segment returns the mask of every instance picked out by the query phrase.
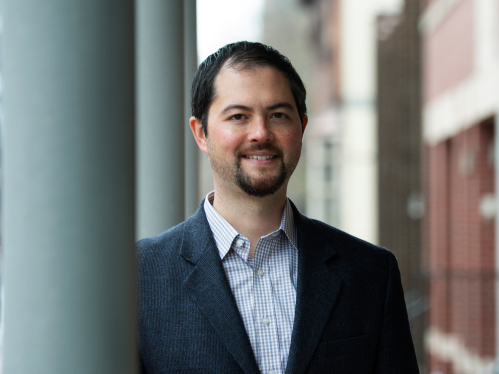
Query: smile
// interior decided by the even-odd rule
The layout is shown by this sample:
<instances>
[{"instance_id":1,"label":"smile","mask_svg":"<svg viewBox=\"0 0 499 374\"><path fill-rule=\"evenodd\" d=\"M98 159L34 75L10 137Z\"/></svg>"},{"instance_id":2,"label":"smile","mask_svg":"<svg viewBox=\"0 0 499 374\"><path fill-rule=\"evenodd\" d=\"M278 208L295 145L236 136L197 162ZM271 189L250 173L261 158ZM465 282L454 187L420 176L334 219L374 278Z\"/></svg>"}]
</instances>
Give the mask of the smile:
<instances>
[{"instance_id":1,"label":"smile","mask_svg":"<svg viewBox=\"0 0 499 374\"><path fill-rule=\"evenodd\" d=\"M277 157L277 156L270 155L266 155L264 156L244 156L244 157L249 159L264 160L268 160Z\"/></svg>"}]
</instances>

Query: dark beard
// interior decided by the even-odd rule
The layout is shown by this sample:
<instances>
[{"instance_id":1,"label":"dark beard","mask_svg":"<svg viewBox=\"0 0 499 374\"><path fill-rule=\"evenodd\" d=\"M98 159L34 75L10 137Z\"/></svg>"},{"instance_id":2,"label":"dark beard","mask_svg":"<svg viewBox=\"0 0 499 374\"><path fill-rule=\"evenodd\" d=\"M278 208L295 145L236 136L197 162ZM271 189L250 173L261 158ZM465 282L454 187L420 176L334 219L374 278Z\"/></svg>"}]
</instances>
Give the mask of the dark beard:
<instances>
[{"instance_id":1,"label":"dark beard","mask_svg":"<svg viewBox=\"0 0 499 374\"><path fill-rule=\"evenodd\" d=\"M267 179L257 184L252 183L249 176L242 171L241 166L241 162L239 161L237 165L237 168L235 177L237 185L246 193L251 196L259 197L263 197L274 194L284 183L288 176L288 171L286 165L281 160L281 166L278 174L275 178L271 179Z\"/></svg>"}]
</instances>

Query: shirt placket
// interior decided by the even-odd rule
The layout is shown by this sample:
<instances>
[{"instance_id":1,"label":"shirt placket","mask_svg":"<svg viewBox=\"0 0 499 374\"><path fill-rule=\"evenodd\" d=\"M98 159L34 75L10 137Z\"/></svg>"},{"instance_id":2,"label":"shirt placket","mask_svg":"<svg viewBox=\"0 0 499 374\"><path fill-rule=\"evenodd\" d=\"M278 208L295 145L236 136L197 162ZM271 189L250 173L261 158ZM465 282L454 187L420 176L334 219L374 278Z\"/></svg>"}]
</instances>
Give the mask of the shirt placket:
<instances>
[{"instance_id":1,"label":"shirt placket","mask_svg":"<svg viewBox=\"0 0 499 374\"><path fill-rule=\"evenodd\" d=\"M275 240L270 238L260 240L255 251L255 259L252 261L254 273L254 324L258 342L255 354L260 368L261 372L265 374L273 374L282 373L279 348L279 340L277 320L272 290L272 285L269 268L269 257L275 244Z\"/></svg>"}]
</instances>

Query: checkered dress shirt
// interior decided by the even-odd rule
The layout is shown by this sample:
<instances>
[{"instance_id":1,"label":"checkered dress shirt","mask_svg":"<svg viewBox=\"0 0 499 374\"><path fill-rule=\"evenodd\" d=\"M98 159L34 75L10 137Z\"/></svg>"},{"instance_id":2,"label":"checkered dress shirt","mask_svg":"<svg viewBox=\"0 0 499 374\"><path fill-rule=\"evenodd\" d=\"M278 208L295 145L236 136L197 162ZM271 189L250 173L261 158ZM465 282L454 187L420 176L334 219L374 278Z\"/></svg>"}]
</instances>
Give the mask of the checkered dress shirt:
<instances>
[{"instance_id":1,"label":"checkered dress shirt","mask_svg":"<svg viewBox=\"0 0 499 374\"><path fill-rule=\"evenodd\" d=\"M214 192L210 192L205 199L204 207L208 222L213 233L228 281L244 323L260 372L267 374L284 374L288 357L294 320L296 297L298 254L296 244L297 235L290 203L288 199L283 212L279 229L259 239L253 258L249 257L250 241L234 229L213 207Z\"/></svg>"}]
</instances>

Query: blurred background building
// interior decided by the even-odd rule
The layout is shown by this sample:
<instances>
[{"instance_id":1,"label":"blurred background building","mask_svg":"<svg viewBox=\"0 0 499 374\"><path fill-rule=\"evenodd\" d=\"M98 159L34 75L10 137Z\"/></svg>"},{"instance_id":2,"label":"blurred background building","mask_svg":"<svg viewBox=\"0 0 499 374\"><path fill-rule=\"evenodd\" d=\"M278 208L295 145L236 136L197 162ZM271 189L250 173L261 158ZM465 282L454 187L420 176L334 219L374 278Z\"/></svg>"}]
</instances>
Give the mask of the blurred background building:
<instances>
[{"instance_id":1,"label":"blurred background building","mask_svg":"<svg viewBox=\"0 0 499 374\"><path fill-rule=\"evenodd\" d=\"M410 322L421 372L429 374L499 374L499 300L498 273L499 265L497 184L498 144L496 136L499 107L499 0L173 0L166 2L126 1L126 12L109 14L111 0L90 1L94 6L58 8L57 0L48 0L59 13L33 0L3 0L2 39L2 114L2 215L2 283L8 308L2 299L2 331L11 372L29 373L51 361L59 345L95 359L93 365L113 365L110 358L98 357L98 344L89 348L83 338L75 343L66 332L72 329L86 333L94 329L100 346L112 346L114 337L94 327L119 313L102 312L98 305L107 303L107 310L128 310L121 323L134 318L125 305L134 291L123 286L121 300L111 298L117 288L99 289L99 279L107 279L106 267L89 265L114 263L125 247L132 254L134 226L136 239L160 233L192 214L203 197L214 188L208 158L197 150L187 127L190 82L197 64L225 44L241 40L259 41L274 47L289 58L307 86L309 124L305 133L302 158L289 184L289 196L304 214L328 223L358 237L390 249L398 258ZM51 344L38 344L61 319L65 324ZM132 256L115 273L124 279L133 279ZM119 363L122 353L135 350L135 342L125 340L112 359ZM90 322L88 311L67 313L79 303L96 306ZM27 348L40 351L30 364L20 364ZM126 244L101 241L112 229ZM106 81L107 65L125 67ZM67 355L60 365L81 361L77 354ZM117 138L112 128L122 129L126 121L127 133ZM121 99L110 100L109 90L123 92ZM86 284L88 269L92 269L95 282ZM110 40L96 37L95 27ZM135 40L129 28L136 22ZM136 94L136 114L130 102ZM78 271L66 272L68 262ZM114 113L129 113L123 118L114 117ZM110 150L102 148L103 135ZM136 194L136 211L133 205L131 195ZM56 303L66 307L53 312ZM40 298L40 289L51 290ZM99 20L94 27L86 19ZM52 240L57 235L68 243ZM37 114L24 108L39 108ZM59 285L74 284L70 290ZM81 22L75 28L69 20Z\"/></svg>"},{"instance_id":2,"label":"blurred background building","mask_svg":"<svg viewBox=\"0 0 499 374\"><path fill-rule=\"evenodd\" d=\"M494 0L432 1L372 1L310 0L293 3L275 0L266 0L263 42L274 46L290 57L304 77L308 88L310 124L305 139L305 172L294 193L302 194L305 204L302 208L309 216L323 220L359 237L386 247L395 253L399 262L411 326L421 371L434 374L499 372L497 365L497 224L495 218L498 209L495 198L497 143L494 137L498 107L499 2ZM309 57L303 67L304 52Z\"/></svg>"},{"instance_id":3,"label":"blurred background building","mask_svg":"<svg viewBox=\"0 0 499 374\"><path fill-rule=\"evenodd\" d=\"M393 251L398 260L405 292L406 303L418 360L423 371L425 359L424 341L425 321L425 313L428 308L425 285L425 278L422 273L421 263L422 241L422 220L424 216L424 205L421 163L422 147L421 132L421 47L419 30L420 0L406 0L401 11L396 14L379 14L377 21L377 124L378 196L379 244Z\"/></svg>"},{"instance_id":4,"label":"blurred background building","mask_svg":"<svg viewBox=\"0 0 499 374\"><path fill-rule=\"evenodd\" d=\"M426 265L430 303L426 340L430 371L446 373L498 373L497 294L497 271L498 267L496 186L497 142L495 137L499 107L499 2L486 0L463 0L459 1L428 1L423 4L420 26L423 44L423 111L424 172L426 181L427 215L425 231Z\"/></svg>"}]
</instances>

